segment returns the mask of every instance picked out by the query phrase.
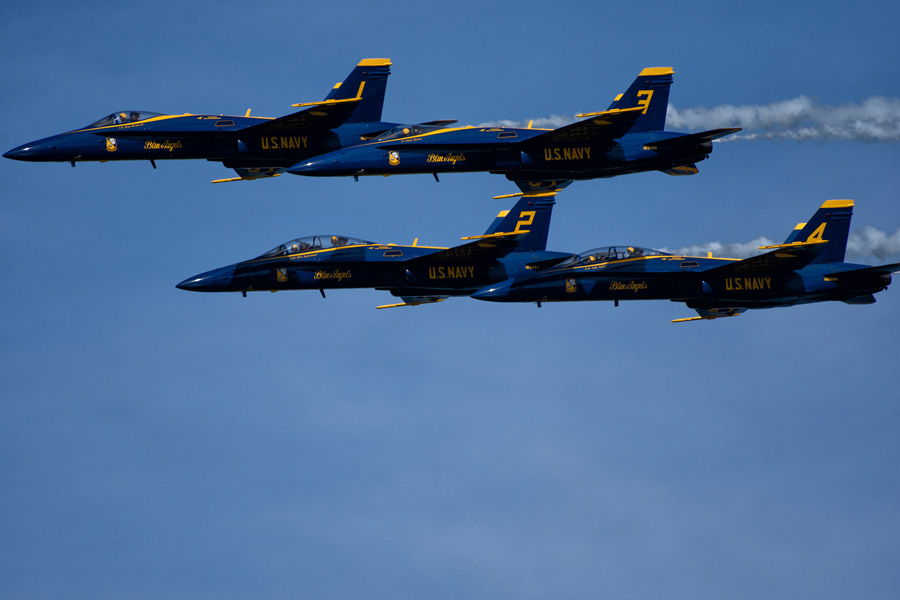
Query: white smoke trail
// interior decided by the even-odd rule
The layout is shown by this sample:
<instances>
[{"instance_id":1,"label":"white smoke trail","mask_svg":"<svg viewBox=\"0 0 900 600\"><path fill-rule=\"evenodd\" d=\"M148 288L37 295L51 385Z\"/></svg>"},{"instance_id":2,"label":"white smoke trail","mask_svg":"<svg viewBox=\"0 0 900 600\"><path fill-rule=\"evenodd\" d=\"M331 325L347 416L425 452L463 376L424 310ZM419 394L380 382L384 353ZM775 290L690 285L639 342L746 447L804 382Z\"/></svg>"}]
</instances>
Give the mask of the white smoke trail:
<instances>
[{"instance_id":1,"label":"white smoke trail","mask_svg":"<svg viewBox=\"0 0 900 600\"><path fill-rule=\"evenodd\" d=\"M893 233L888 233L873 226L868 225L859 230L850 231L846 253L847 260L861 260L865 262L877 264L896 261L900 256L900 227ZM662 251L677 255L696 256L707 256L710 251L714 257L747 258L763 253L758 247L780 243L765 237L759 237L749 242L743 243L723 243L716 241L699 245L687 246L675 249L659 249Z\"/></svg>"},{"instance_id":2,"label":"white smoke trail","mask_svg":"<svg viewBox=\"0 0 900 600\"><path fill-rule=\"evenodd\" d=\"M861 102L835 106L819 104L805 95L795 98L765 105L723 105L709 108L698 107L679 110L670 104L667 108L667 129L678 131L699 131L723 127L742 127L745 131L715 141L720 142L761 139L824 140L851 140L888 143L900 141L900 98L872 97ZM549 117L533 119L532 127L554 129L578 121L574 116L553 115ZM528 127L528 121L500 120L480 124L476 127Z\"/></svg>"},{"instance_id":3,"label":"white smoke trail","mask_svg":"<svg viewBox=\"0 0 900 600\"><path fill-rule=\"evenodd\" d=\"M667 112L667 127L676 130L699 130L723 127L742 127L746 132L722 138L722 142L729 141L762 139L825 140L853 140L869 142L900 142L900 98L871 97L858 104L850 103L838 106L819 104L804 95L799 97L766 105L723 105L710 108L698 107L680 111L669 104Z\"/></svg>"}]
</instances>

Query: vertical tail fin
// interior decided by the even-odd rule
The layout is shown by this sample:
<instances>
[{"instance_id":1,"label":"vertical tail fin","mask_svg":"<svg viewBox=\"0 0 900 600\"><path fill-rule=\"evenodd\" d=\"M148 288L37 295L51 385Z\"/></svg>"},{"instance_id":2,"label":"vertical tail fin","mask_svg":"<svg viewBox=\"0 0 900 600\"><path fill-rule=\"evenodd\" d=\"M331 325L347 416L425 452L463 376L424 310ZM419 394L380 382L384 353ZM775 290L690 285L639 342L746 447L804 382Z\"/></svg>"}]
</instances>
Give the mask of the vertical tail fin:
<instances>
[{"instance_id":1,"label":"vertical tail fin","mask_svg":"<svg viewBox=\"0 0 900 600\"><path fill-rule=\"evenodd\" d=\"M673 80L674 69L670 67L644 68L625 93L618 96L607 110L643 107L644 111L631 128L630 132L659 131L664 130L668 102L669 90Z\"/></svg>"},{"instance_id":2,"label":"vertical tail fin","mask_svg":"<svg viewBox=\"0 0 900 600\"><path fill-rule=\"evenodd\" d=\"M390 71L391 59L363 59L342 83L336 84L326 97L326 100L356 98L361 96L362 100L351 115L345 122L376 122L381 121L381 117L387 81Z\"/></svg>"},{"instance_id":3,"label":"vertical tail fin","mask_svg":"<svg viewBox=\"0 0 900 600\"><path fill-rule=\"evenodd\" d=\"M498 215L487 230L484 235L488 235L497 233L528 232L526 236L520 240L513 252L526 252L545 251L546 247L553 205L555 205L555 192L543 192L541 193L525 193L511 210L503 211Z\"/></svg>"},{"instance_id":4,"label":"vertical tail fin","mask_svg":"<svg viewBox=\"0 0 900 600\"><path fill-rule=\"evenodd\" d=\"M811 262L811 264L820 263L843 262L847 243L854 202L853 200L830 200L823 203L808 223L798 225L788 237L784 244L795 242L826 242L815 258Z\"/></svg>"}]
</instances>

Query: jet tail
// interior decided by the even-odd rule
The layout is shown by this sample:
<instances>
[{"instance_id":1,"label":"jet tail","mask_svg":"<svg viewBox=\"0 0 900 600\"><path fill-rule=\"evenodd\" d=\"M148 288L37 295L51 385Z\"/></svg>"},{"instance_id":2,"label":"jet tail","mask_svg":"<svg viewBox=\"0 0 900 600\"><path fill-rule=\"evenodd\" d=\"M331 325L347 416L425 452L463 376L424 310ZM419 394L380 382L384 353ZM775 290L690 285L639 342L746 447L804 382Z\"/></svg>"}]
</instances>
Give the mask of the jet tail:
<instances>
[{"instance_id":1,"label":"jet tail","mask_svg":"<svg viewBox=\"0 0 900 600\"><path fill-rule=\"evenodd\" d=\"M381 118L387 81L390 72L391 60L376 58L362 60L353 70L343 82L336 84L326 97L326 100L343 100L357 98L361 98L360 102L345 122L349 123L370 122L380 122Z\"/></svg>"},{"instance_id":2,"label":"jet tail","mask_svg":"<svg viewBox=\"0 0 900 600\"><path fill-rule=\"evenodd\" d=\"M644 108L629 132L664 131L666 115L670 87L673 81L674 69L670 67L644 68L625 93L618 96L612 103L607 110L619 110L637 107Z\"/></svg>"},{"instance_id":3,"label":"jet tail","mask_svg":"<svg viewBox=\"0 0 900 600\"><path fill-rule=\"evenodd\" d=\"M845 254L854 204L854 200L830 200L823 203L809 222L797 226L786 239L783 246L817 242L821 244L815 257L809 264L843 262Z\"/></svg>"},{"instance_id":4,"label":"jet tail","mask_svg":"<svg viewBox=\"0 0 900 600\"><path fill-rule=\"evenodd\" d=\"M511 210L500 212L482 237L493 236L504 234L527 232L527 234L519 239L517 245L509 252L533 252L546 250L550 221L555 200L556 192L531 192L520 194L513 194L521 197Z\"/></svg>"}]
</instances>

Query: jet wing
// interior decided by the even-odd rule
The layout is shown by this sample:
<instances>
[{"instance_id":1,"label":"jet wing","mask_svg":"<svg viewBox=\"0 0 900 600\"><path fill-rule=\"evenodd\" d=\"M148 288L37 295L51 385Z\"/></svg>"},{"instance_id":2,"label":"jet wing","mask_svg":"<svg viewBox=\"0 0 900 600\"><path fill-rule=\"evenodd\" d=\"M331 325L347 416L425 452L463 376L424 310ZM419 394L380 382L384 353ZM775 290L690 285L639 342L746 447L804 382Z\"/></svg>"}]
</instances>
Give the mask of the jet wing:
<instances>
[{"instance_id":1,"label":"jet wing","mask_svg":"<svg viewBox=\"0 0 900 600\"><path fill-rule=\"evenodd\" d=\"M464 240L475 240L468 243L423 256L409 259L409 263L453 262L460 261L495 259L505 257L514 249L519 241L531 231L524 230L513 233L498 233L462 238Z\"/></svg>"},{"instance_id":2,"label":"jet wing","mask_svg":"<svg viewBox=\"0 0 900 600\"><path fill-rule=\"evenodd\" d=\"M703 275L710 274L722 275L728 273L738 273L755 272L763 270L796 270L802 268L811 262L827 241L805 242L762 247L761 249L775 248L766 253L711 269L702 273Z\"/></svg>"},{"instance_id":3,"label":"jet wing","mask_svg":"<svg viewBox=\"0 0 900 600\"><path fill-rule=\"evenodd\" d=\"M598 138L606 139L610 142L621 137L628 132L641 115L644 109L639 107L624 109L617 109L596 113L585 114L577 116L588 116L589 118L548 132L529 139L524 144L564 142L594 141Z\"/></svg>"},{"instance_id":4,"label":"jet wing","mask_svg":"<svg viewBox=\"0 0 900 600\"><path fill-rule=\"evenodd\" d=\"M298 112L244 128L234 132L243 135L249 132L258 135L276 134L291 131L317 129L330 129L341 125L354 111L361 98L350 98L352 99L324 101L304 110Z\"/></svg>"}]
</instances>

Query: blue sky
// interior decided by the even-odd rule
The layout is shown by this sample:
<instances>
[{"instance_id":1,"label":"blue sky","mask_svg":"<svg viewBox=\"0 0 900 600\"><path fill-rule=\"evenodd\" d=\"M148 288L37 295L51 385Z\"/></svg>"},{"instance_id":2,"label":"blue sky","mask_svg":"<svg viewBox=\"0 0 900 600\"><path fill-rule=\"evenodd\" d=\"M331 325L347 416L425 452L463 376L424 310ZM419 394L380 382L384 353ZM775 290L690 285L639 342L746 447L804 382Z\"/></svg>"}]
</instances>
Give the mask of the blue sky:
<instances>
[{"instance_id":1,"label":"blue sky","mask_svg":"<svg viewBox=\"0 0 900 600\"><path fill-rule=\"evenodd\" d=\"M517 191L504 178L487 174L322 180L287 175L272 181L210 185L232 172L201 161L147 163L30 164L0 160L0 265L7 290L0 300L0 469L0 596L11 598L378 598L896 598L900 590L900 496L897 373L900 296L894 285L870 307L836 303L744 313L740 318L683 325L668 322L694 313L670 302L505 306L457 298L432 307L375 311L393 297L373 291L205 295L175 289L185 277L258 254L290 238L329 231L386 242L449 245L483 230L507 203L491 196ZM128 9L120 3L18 3L0 8L1 149L91 122L117 109L282 116L292 103L318 100L363 57L393 59L383 117L403 123L452 118L464 123L547 118L603 109L645 66L675 67L670 103L679 112L729 106L766 107L803 97L816 107L810 120L784 126L827 129L836 113L880 97L891 106L900 98L898 8L878 2L800 4L696 2L599 5L591 2L378 3L365 8L341 1L304 6L297 3L161 2ZM892 236L900 229L898 141L824 138L721 142L693 178L652 173L574 184L558 197L548 247L573 253L609 243L669 247L783 238L828 198L855 198L854 231L868 225ZM900 261L895 255L852 258L871 263Z\"/></svg>"}]
</instances>

